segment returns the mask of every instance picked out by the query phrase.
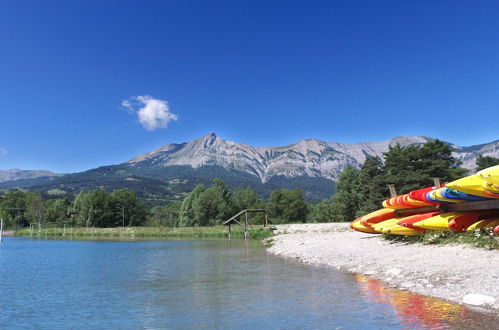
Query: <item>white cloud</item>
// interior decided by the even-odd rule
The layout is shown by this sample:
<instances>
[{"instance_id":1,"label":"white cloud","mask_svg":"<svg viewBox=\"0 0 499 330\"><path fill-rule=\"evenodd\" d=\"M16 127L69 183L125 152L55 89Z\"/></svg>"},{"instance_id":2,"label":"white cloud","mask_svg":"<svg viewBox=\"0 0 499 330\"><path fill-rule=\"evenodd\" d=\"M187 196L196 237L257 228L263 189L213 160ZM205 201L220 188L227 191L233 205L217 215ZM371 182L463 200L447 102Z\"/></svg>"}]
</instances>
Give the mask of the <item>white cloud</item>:
<instances>
[{"instance_id":1,"label":"white cloud","mask_svg":"<svg viewBox=\"0 0 499 330\"><path fill-rule=\"evenodd\" d=\"M7 155L8 151L4 148L1 148L0 146L0 156L4 156Z\"/></svg>"},{"instance_id":2,"label":"white cloud","mask_svg":"<svg viewBox=\"0 0 499 330\"><path fill-rule=\"evenodd\" d=\"M166 128L170 122L178 120L178 116L171 112L167 101L156 99L147 95L137 96L122 101L121 105L130 112L136 114L141 125L147 130L152 131L161 128Z\"/></svg>"}]
</instances>

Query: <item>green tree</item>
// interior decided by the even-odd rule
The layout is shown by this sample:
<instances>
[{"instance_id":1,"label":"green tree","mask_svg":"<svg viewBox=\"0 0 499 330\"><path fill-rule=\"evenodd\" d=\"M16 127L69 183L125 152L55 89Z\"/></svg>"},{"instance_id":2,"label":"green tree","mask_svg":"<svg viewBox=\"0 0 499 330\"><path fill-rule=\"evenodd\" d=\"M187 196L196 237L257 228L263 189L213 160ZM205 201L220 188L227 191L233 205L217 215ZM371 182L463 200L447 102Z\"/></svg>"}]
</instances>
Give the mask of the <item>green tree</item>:
<instances>
[{"instance_id":1,"label":"green tree","mask_svg":"<svg viewBox=\"0 0 499 330\"><path fill-rule=\"evenodd\" d=\"M69 214L71 206L71 204L68 198L59 198L55 199L49 199L45 201L45 214L44 216L47 221L55 223L60 226L67 222L69 218Z\"/></svg>"},{"instance_id":2,"label":"green tree","mask_svg":"<svg viewBox=\"0 0 499 330\"><path fill-rule=\"evenodd\" d=\"M146 226L163 227L177 227L179 223L180 211L182 203L183 202L177 201L171 203L166 206L158 206L154 207L150 210Z\"/></svg>"},{"instance_id":3,"label":"green tree","mask_svg":"<svg viewBox=\"0 0 499 330\"><path fill-rule=\"evenodd\" d=\"M232 198L236 213L237 212L246 209L254 208L258 205L259 201L259 197L257 193L251 188L247 188L237 187L232 194Z\"/></svg>"},{"instance_id":4,"label":"green tree","mask_svg":"<svg viewBox=\"0 0 499 330\"><path fill-rule=\"evenodd\" d=\"M287 222L296 222L294 221L306 222L308 211L308 206L304 199L304 191L301 189L289 190L283 189L279 189L272 192L270 196L269 208L269 212L272 217L279 218Z\"/></svg>"},{"instance_id":5,"label":"green tree","mask_svg":"<svg viewBox=\"0 0 499 330\"><path fill-rule=\"evenodd\" d=\"M26 209L25 214L27 220L31 223L35 223L42 224L44 219L45 206L42 198L40 194L35 192L25 192Z\"/></svg>"},{"instance_id":6,"label":"green tree","mask_svg":"<svg viewBox=\"0 0 499 330\"><path fill-rule=\"evenodd\" d=\"M478 171L494 166L499 165L499 158L496 158L488 156L479 155L477 159L476 160L476 164L477 166L476 171Z\"/></svg>"},{"instance_id":7,"label":"green tree","mask_svg":"<svg viewBox=\"0 0 499 330\"><path fill-rule=\"evenodd\" d=\"M385 181L382 160L378 157L370 157L372 158L367 158L360 170L358 177L359 204L359 208L355 216L358 217L381 208L382 202L389 194L387 185Z\"/></svg>"},{"instance_id":8,"label":"green tree","mask_svg":"<svg viewBox=\"0 0 499 330\"><path fill-rule=\"evenodd\" d=\"M228 219L232 214L234 209L231 197L231 194L229 190L221 179L215 178L211 187L200 194L198 198L193 203L194 212L196 221L196 225L203 226L219 224Z\"/></svg>"},{"instance_id":9,"label":"green tree","mask_svg":"<svg viewBox=\"0 0 499 330\"><path fill-rule=\"evenodd\" d=\"M0 209L2 210L2 214L5 216L6 226L9 227L19 227L28 226L29 222L25 215L26 209L26 193L23 191L7 192L0 201Z\"/></svg>"},{"instance_id":10,"label":"green tree","mask_svg":"<svg viewBox=\"0 0 499 330\"><path fill-rule=\"evenodd\" d=\"M111 206L111 199L109 193L99 190L88 192L80 192L73 203L72 212L74 224L78 226L93 227L107 227L114 224L116 220L114 216L114 211Z\"/></svg>"},{"instance_id":11,"label":"green tree","mask_svg":"<svg viewBox=\"0 0 499 330\"><path fill-rule=\"evenodd\" d=\"M337 191L333 198L333 207L337 214L336 219L339 221L353 221L360 209L361 196L359 192L359 180L360 170L348 165L343 170L340 175L336 187Z\"/></svg>"},{"instance_id":12,"label":"green tree","mask_svg":"<svg viewBox=\"0 0 499 330\"><path fill-rule=\"evenodd\" d=\"M237 187L232 194L232 199L234 206L233 214L232 215L236 213L245 209L266 209L266 204L264 201L260 200L258 195L253 189L249 188ZM264 213L249 213L248 218L251 224L264 224Z\"/></svg>"},{"instance_id":13,"label":"green tree","mask_svg":"<svg viewBox=\"0 0 499 330\"><path fill-rule=\"evenodd\" d=\"M179 226L185 227L186 226L194 226L196 223L196 217L194 207L194 203L199 197L206 189L203 184L198 184L194 189L182 202L179 218Z\"/></svg>"},{"instance_id":14,"label":"green tree","mask_svg":"<svg viewBox=\"0 0 499 330\"><path fill-rule=\"evenodd\" d=\"M312 209L310 217L312 221L317 222L338 222L344 219L340 217L340 211L338 208L338 204L333 204L330 200L326 200L321 202L314 205Z\"/></svg>"},{"instance_id":15,"label":"green tree","mask_svg":"<svg viewBox=\"0 0 499 330\"><path fill-rule=\"evenodd\" d=\"M111 193L109 202L112 213L112 221L111 218L105 226L140 226L146 221L146 211L144 205L135 192L124 189L117 189Z\"/></svg>"},{"instance_id":16,"label":"green tree","mask_svg":"<svg viewBox=\"0 0 499 330\"><path fill-rule=\"evenodd\" d=\"M213 225L220 222L224 221L224 216L226 205L223 199L221 194L217 190L212 187L204 191L194 202L194 211L195 215L196 225L203 226Z\"/></svg>"},{"instance_id":17,"label":"green tree","mask_svg":"<svg viewBox=\"0 0 499 330\"><path fill-rule=\"evenodd\" d=\"M405 147L398 145L391 147L389 151L384 153L385 163L383 169L385 173L385 181L396 186L398 193L403 194L415 189L433 185L433 178L438 177L444 182L452 181L465 175L466 171L458 166L462 163L452 156L452 148L447 144L439 140L435 140L422 145L412 145Z\"/></svg>"},{"instance_id":18,"label":"green tree","mask_svg":"<svg viewBox=\"0 0 499 330\"><path fill-rule=\"evenodd\" d=\"M87 198L88 192L80 191L73 202L72 206L70 209L70 214L72 225L77 226L81 226L90 227L91 223L91 209L89 203L87 202Z\"/></svg>"}]
</instances>

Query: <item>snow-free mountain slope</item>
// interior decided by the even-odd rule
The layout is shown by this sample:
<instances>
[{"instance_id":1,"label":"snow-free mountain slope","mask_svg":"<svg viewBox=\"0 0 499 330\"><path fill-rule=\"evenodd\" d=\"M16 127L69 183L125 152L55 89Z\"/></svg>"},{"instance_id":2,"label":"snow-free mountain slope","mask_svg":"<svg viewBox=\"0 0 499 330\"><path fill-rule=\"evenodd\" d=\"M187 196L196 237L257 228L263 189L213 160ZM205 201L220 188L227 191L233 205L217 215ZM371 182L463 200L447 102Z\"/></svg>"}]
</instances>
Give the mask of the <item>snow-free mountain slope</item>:
<instances>
[{"instance_id":1,"label":"snow-free mountain slope","mask_svg":"<svg viewBox=\"0 0 499 330\"><path fill-rule=\"evenodd\" d=\"M302 140L294 144L280 147L256 147L245 144L240 144L217 137L213 132L208 135L190 142L179 144L168 144L148 153L140 155L127 162L137 168L155 166L188 166L195 168L212 165L221 166L229 171L233 170L250 174L256 176L263 184L275 176L296 177L302 176L319 177L335 180L346 165L361 166L367 157L382 156L382 153L388 151L389 147L398 144L404 146L414 144L421 144L430 140L425 137L399 137L381 142L372 142L349 144L334 142L326 142L313 139Z\"/></svg>"}]
</instances>

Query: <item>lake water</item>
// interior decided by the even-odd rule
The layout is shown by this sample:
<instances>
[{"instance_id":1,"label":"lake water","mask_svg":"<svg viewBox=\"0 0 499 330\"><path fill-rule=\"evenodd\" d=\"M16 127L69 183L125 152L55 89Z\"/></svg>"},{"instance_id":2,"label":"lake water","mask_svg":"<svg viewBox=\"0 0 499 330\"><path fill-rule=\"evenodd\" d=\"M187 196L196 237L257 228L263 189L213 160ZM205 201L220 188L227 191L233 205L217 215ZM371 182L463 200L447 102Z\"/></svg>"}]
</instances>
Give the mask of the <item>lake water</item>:
<instances>
[{"instance_id":1,"label":"lake water","mask_svg":"<svg viewBox=\"0 0 499 330\"><path fill-rule=\"evenodd\" d=\"M154 329L163 328L187 329L198 328L264 329L321 328L464 328L491 329L497 327L498 320L494 315L478 313L462 306L386 287L378 281L329 269L306 266L300 263L268 255L258 242L217 240L211 241L110 241L32 240L28 238L6 238L0 245L0 328L79 329Z\"/></svg>"}]
</instances>

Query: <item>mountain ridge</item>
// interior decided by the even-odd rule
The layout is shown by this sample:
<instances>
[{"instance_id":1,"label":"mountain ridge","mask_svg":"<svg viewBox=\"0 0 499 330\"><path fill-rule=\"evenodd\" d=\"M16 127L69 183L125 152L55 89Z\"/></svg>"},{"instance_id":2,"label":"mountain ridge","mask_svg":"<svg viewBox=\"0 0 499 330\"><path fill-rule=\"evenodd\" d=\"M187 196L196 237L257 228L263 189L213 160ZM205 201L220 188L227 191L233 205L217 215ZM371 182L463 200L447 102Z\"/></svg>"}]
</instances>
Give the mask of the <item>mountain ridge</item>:
<instances>
[{"instance_id":1,"label":"mountain ridge","mask_svg":"<svg viewBox=\"0 0 499 330\"><path fill-rule=\"evenodd\" d=\"M195 140L178 144L166 144L152 151L133 158L126 163L132 166L189 166L196 168L208 165L219 165L229 170L236 170L256 175L263 184L278 174L287 177L295 177L303 175L314 177L323 177L335 181L342 169L347 165L360 166L367 157L377 156L381 157L383 152L388 151L388 147L398 144L405 146L416 143L421 144L425 143L431 139L424 137L416 137L402 136L379 142L364 142L351 144L335 142L327 142L314 139L301 140L297 142L286 146L270 147L256 147L246 144L241 144L220 138L213 133Z\"/></svg>"},{"instance_id":2,"label":"mountain ridge","mask_svg":"<svg viewBox=\"0 0 499 330\"><path fill-rule=\"evenodd\" d=\"M285 146L271 147L257 147L225 140L211 133L189 142L166 144L148 152L139 155L121 164L104 166L77 173L55 176L32 178L0 183L0 188L23 188L45 192L53 191L71 193L89 189L111 190L121 188L129 189L137 192L142 198L166 202L173 199L181 199L198 184L210 185L214 177L221 177L230 188L245 186L253 188L263 197L268 197L271 191L280 188L292 189L303 188L309 201L317 201L328 198L334 193L336 180L345 166L360 167L367 157L380 157L392 146L399 144L403 146L426 143L434 138L422 136L400 136L385 141L352 143L328 142L312 139L305 139ZM499 158L499 140L489 143L466 147L455 146L454 157L462 161L465 168L473 172L478 154Z\"/></svg>"},{"instance_id":3,"label":"mountain ridge","mask_svg":"<svg viewBox=\"0 0 499 330\"><path fill-rule=\"evenodd\" d=\"M0 170L0 182L14 181L18 180L29 179L33 179L41 177L55 177L63 174L59 174L46 170L22 170L15 168L12 169Z\"/></svg>"}]
</instances>

